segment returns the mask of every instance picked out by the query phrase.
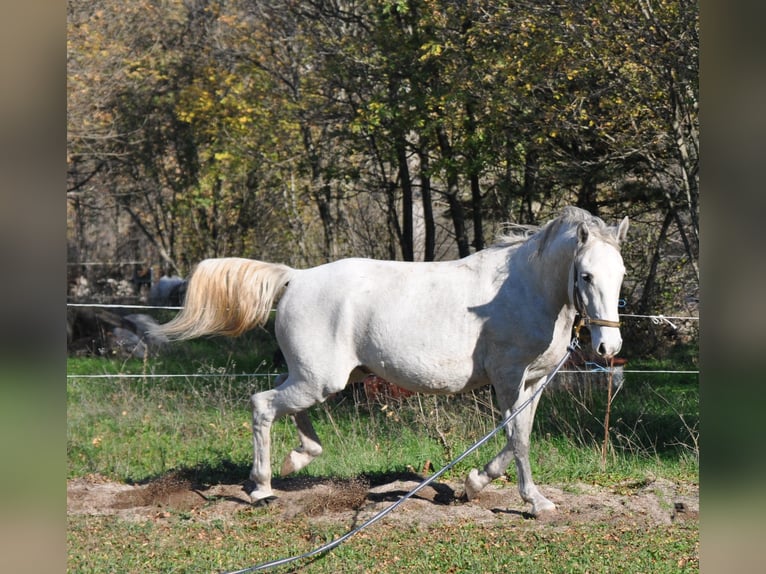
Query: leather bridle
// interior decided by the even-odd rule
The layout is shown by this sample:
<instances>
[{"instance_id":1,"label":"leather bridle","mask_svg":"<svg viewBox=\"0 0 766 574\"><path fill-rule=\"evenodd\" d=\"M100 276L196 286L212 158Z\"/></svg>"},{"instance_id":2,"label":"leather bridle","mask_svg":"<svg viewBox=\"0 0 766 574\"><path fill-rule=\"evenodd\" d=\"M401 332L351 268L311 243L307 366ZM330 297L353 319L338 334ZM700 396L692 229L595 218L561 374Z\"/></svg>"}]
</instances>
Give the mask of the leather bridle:
<instances>
[{"instance_id":1,"label":"leather bridle","mask_svg":"<svg viewBox=\"0 0 766 574\"><path fill-rule=\"evenodd\" d=\"M592 325L617 328L621 325L620 321L613 321L590 317L585 304L583 300L579 286L579 274L576 263L573 263L573 300L576 311L579 317L574 326L574 333L575 337L579 337L579 332L582 327Z\"/></svg>"}]
</instances>

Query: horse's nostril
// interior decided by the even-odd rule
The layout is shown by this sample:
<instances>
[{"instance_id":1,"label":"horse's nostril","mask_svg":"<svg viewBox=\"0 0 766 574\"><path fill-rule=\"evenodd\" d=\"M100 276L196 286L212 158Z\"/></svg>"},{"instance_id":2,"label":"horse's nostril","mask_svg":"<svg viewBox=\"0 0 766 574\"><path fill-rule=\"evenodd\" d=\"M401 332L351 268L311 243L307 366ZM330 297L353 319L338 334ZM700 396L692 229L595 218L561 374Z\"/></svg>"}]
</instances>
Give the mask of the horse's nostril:
<instances>
[{"instance_id":1,"label":"horse's nostril","mask_svg":"<svg viewBox=\"0 0 766 574\"><path fill-rule=\"evenodd\" d=\"M597 351L600 356L603 356L607 354L607 352L605 344L603 342L599 344Z\"/></svg>"}]
</instances>

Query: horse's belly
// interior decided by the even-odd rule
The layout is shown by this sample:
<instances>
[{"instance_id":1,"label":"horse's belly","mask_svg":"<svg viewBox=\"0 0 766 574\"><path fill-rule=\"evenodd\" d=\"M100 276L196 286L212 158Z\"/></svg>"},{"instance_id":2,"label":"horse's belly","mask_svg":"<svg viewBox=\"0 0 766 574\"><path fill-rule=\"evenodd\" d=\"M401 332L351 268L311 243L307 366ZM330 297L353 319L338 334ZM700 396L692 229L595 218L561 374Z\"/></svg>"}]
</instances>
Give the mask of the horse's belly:
<instances>
[{"instance_id":1,"label":"horse's belly","mask_svg":"<svg viewBox=\"0 0 766 574\"><path fill-rule=\"evenodd\" d=\"M468 312L453 312L424 305L416 309L406 303L389 306L390 312L364 324L357 339L359 355L366 367L385 379L402 387L416 392L445 394L461 392L487 383L481 360L476 356L477 342L480 337L482 324Z\"/></svg>"},{"instance_id":2,"label":"horse's belly","mask_svg":"<svg viewBox=\"0 0 766 574\"><path fill-rule=\"evenodd\" d=\"M368 369L386 380L410 391L431 394L452 394L467 391L488 384L489 380L481 369L478 369L470 357L446 356L434 356L430 354L421 354L418 356L412 355L405 357L381 357L375 361L368 361L364 364Z\"/></svg>"}]
</instances>

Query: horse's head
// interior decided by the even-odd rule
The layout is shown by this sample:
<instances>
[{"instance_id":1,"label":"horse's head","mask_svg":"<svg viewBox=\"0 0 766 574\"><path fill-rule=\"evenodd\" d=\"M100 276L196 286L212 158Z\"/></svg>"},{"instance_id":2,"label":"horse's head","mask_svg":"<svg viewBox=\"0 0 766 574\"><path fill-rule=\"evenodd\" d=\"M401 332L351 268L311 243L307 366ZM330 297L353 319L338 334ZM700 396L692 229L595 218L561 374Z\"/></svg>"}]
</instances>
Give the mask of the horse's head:
<instances>
[{"instance_id":1,"label":"horse's head","mask_svg":"<svg viewBox=\"0 0 766 574\"><path fill-rule=\"evenodd\" d=\"M576 309L590 330L593 349L600 356L610 358L619 352L622 342L619 326L618 306L621 286L625 270L619 246L626 236L629 224L626 216L618 226L591 230L586 222L580 223L577 229L577 249L570 278L570 292Z\"/></svg>"}]
</instances>

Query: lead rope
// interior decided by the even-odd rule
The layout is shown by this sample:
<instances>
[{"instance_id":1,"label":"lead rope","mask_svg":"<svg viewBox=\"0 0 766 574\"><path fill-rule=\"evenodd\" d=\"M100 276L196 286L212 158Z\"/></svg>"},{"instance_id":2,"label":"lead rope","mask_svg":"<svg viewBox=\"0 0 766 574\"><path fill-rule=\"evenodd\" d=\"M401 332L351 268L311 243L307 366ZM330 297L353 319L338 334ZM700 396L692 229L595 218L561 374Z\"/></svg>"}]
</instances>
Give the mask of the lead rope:
<instances>
[{"instance_id":1,"label":"lead rope","mask_svg":"<svg viewBox=\"0 0 766 574\"><path fill-rule=\"evenodd\" d=\"M446 472L486 443L508 425L512 420L538 397L575 350L579 347L578 336L584 321L582 317L574 329L574 336L567 348L566 353L551 372L530 397L515 409L494 429L444 467L421 483L397 501L355 528L335 540L308 552L298 555L267 562L237 570L225 572L221 574L243 574L267 570L296 561L313 557L328 552L341 544L363 529L375 523L394 510L405 501L430 484Z\"/></svg>"}]
</instances>

